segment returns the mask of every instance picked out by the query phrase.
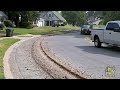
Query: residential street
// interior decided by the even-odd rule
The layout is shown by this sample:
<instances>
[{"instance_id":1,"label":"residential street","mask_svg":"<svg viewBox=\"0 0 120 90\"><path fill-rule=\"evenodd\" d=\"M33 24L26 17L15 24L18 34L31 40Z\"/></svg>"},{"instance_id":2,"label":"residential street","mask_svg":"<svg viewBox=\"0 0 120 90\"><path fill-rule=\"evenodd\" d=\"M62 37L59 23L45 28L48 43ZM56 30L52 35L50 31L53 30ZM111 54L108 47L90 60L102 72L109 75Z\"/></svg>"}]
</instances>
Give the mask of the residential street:
<instances>
[{"instance_id":1,"label":"residential street","mask_svg":"<svg viewBox=\"0 0 120 90\"><path fill-rule=\"evenodd\" d=\"M75 79L76 77L68 72L52 61L44 55L43 50L42 52L40 44L42 40L42 37L36 37L36 36L32 38L26 38L15 44L8 49L4 58L4 68L5 78L8 79L54 79L61 79L68 78ZM20 37L15 37L18 38Z\"/></svg>"},{"instance_id":2,"label":"residential street","mask_svg":"<svg viewBox=\"0 0 120 90\"><path fill-rule=\"evenodd\" d=\"M0 79L120 79L120 11L0 11Z\"/></svg>"},{"instance_id":3,"label":"residential street","mask_svg":"<svg viewBox=\"0 0 120 90\"><path fill-rule=\"evenodd\" d=\"M69 65L75 68L79 71L81 76L88 78L98 78L96 79L102 78L106 78L106 74L105 71L108 66L113 67L115 67L115 77L111 77L114 78L120 78L120 48L115 48L117 49L110 48L104 45L103 46L102 48L98 48L94 47L94 43L89 40L88 40L84 38L89 36L85 35L80 35L79 32L75 32L77 33L73 33L64 35L52 36L48 37L44 40L44 44L46 42L47 46L50 50L50 52L54 53L54 54L61 59L59 60L63 60L64 63L69 63Z\"/></svg>"},{"instance_id":4,"label":"residential street","mask_svg":"<svg viewBox=\"0 0 120 90\"><path fill-rule=\"evenodd\" d=\"M79 32L73 32L75 33L71 33L62 35L51 36L41 37L32 38L24 41L15 46L9 55L10 57L8 63L10 67L10 71L12 75L12 78L17 79L51 79L56 78L54 79L69 78L80 78L93 79L108 78L106 77L106 73L105 71L108 66L113 67L115 67L115 77L111 77L114 78L120 78L120 54L120 50L119 48L115 49L110 48L104 45L103 46L102 48L95 48L93 42L90 41L90 39L86 39L90 36L86 35L82 35L81 36ZM10 78L7 70L5 64L5 74L6 78ZM47 57L45 56L49 56L49 58Z\"/></svg>"}]
</instances>

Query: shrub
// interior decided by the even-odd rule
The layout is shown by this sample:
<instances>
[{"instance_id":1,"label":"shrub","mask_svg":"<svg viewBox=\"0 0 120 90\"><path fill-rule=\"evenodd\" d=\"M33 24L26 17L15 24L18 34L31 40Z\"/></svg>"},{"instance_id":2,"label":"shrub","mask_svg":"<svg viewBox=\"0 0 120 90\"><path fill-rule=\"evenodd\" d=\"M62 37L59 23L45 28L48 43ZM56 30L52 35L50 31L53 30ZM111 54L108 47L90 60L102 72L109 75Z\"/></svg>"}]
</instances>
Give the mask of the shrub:
<instances>
[{"instance_id":1,"label":"shrub","mask_svg":"<svg viewBox=\"0 0 120 90\"><path fill-rule=\"evenodd\" d=\"M20 27L29 29L32 28L33 28L33 27L32 23L28 22L24 22L22 23L21 23Z\"/></svg>"},{"instance_id":2,"label":"shrub","mask_svg":"<svg viewBox=\"0 0 120 90\"><path fill-rule=\"evenodd\" d=\"M36 25L31 25L34 27L39 27Z\"/></svg>"},{"instance_id":3,"label":"shrub","mask_svg":"<svg viewBox=\"0 0 120 90\"><path fill-rule=\"evenodd\" d=\"M98 24L100 25L104 25L104 20L103 20Z\"/></svg>"},{"instance_id":4,"label":"shrub","mask_svg":"<svg viewBox=\"0 0 120 90\"><path fill-rule=\"evenodd\" d=\"M4 20L4 25L7 27L13 27L13 24L11 20L6 20L5 22Z\"/></svg>"},{"instance_id":5,"label":"shrub","mask_svg":"<svg viewBox=\"0 0 120 90\"><path fill-rule=\"evenodd\" d=\"M66 24L67 26L67 22L63 22L64 27Z\"/></svg>"}]
</instances>

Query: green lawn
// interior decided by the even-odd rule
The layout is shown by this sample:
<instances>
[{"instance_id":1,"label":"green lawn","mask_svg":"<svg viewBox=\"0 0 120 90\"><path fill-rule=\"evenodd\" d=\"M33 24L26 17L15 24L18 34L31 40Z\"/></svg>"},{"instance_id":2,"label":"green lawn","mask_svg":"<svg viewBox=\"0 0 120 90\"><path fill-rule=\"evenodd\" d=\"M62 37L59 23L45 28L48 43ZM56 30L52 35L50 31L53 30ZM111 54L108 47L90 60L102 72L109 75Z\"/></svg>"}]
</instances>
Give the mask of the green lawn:
<instances>
[{"instance_id":1,"label":"green lawn","mask_svg":"<svg viewBox=\"0 0 120 90\"><path fill-rule=\"evenodd\" d=\"M4 79L4 75L3 64L3 58L6 51L11 45L20 40L18 39L6 38L7 39L0 40L0 79Z\"/></svg>"},{"instance_id":2,"label":"green lawn","mask_svg":"<svg viewBox=\"0 0 120 90\"><path fill-rule=\"evenodd\" d=\"M40 35L46 35L50 34L54 35L57 34L61 34L73 31L79 30L81 28L79 27L74 26L76 27L74 27L70 25L65 25L67 26L53 27L49 26L41 27L36 27L31 29L19 28L14 28L14 33L21 34L27 34ZM5 31L5 30L4 29L4 31Z\"/></svg>"},{"instance_id":3,"label":"green lawn","mask_svg":"<svg viewBox=\"0 0 120 90\"><path fill-rule=\"evenodd\" d=\"M5 37L7 35L0 34L0 37Z\"/></svg>"}]
</instances>

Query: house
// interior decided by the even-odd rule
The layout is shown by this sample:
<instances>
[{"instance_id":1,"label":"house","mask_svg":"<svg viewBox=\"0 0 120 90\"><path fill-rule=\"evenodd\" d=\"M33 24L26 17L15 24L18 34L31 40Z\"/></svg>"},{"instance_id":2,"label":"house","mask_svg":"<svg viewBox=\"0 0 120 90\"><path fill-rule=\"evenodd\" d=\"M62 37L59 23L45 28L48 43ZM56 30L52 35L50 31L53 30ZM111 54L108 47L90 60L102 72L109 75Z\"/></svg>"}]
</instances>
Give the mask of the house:
<instances>
[{"instance_id":1,"label":"house","mask_svg":"<svg viewBox=\"0 0 120 90\"><path fill-rule=\"evenodd\" d=\"M40 18L33 22L33 25L38 25L36 26L41 27L45 26L45 22L44 19Z\"/></svg>"},{"instance_id":2,"label":"house","mask_svg":"<svg viewBox=\"0 0 120 90\"><path fill-rule=\"evenodd\" d=\"M3 21L8 19L8 16L2 11L0 11L0 21Z\"/></svg>"},{"instance_id":3,"label":"house","mask_svg":"<svg viewBox=\"0 0 120 90\"><path fill-rule=\"evenodd\" d=\"M40 18L35 21L34 20L34 24L35 24L40 27L41 26L52 26L57 23L62 24L63 22L67 22L66 21L58 11L44 11L40 13Z\"/></svg>"}]
</instances>

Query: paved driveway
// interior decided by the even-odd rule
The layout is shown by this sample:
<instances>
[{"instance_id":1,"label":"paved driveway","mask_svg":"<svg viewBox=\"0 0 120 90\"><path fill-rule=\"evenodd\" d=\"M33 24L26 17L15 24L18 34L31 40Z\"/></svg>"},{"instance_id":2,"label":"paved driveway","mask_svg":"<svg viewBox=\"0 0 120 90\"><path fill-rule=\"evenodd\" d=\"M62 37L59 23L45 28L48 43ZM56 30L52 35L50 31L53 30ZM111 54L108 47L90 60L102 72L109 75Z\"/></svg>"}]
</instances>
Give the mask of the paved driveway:
<instances>
[{"instance_id":1,"label":"paved driveway","mask_svg":"<svg viewBox=\"0 0 120 90\"><path fill-rule=\"evenodd\" d=\"M83 76L88 75L88 78L120 78L120 49L118 48L116 49L110 48L104 45L104 47L102 48L98 48L94 47L94 44L89 40L87 40L84 38L89 36L80 35L79 32L75 32L77 33L71 33L63 35L51 36L46 38L45 41L46 42L48 42L48 46L51 50L53 52L58 56L63 59L65 63L67 63L71 64L71 66L75 68L81 72ZM110 69L107 71L105 70ZM111 66L110 67L110 68L107 67ZM112 71L113 69L113 73Z\"/></svg>"}]
</instances>

